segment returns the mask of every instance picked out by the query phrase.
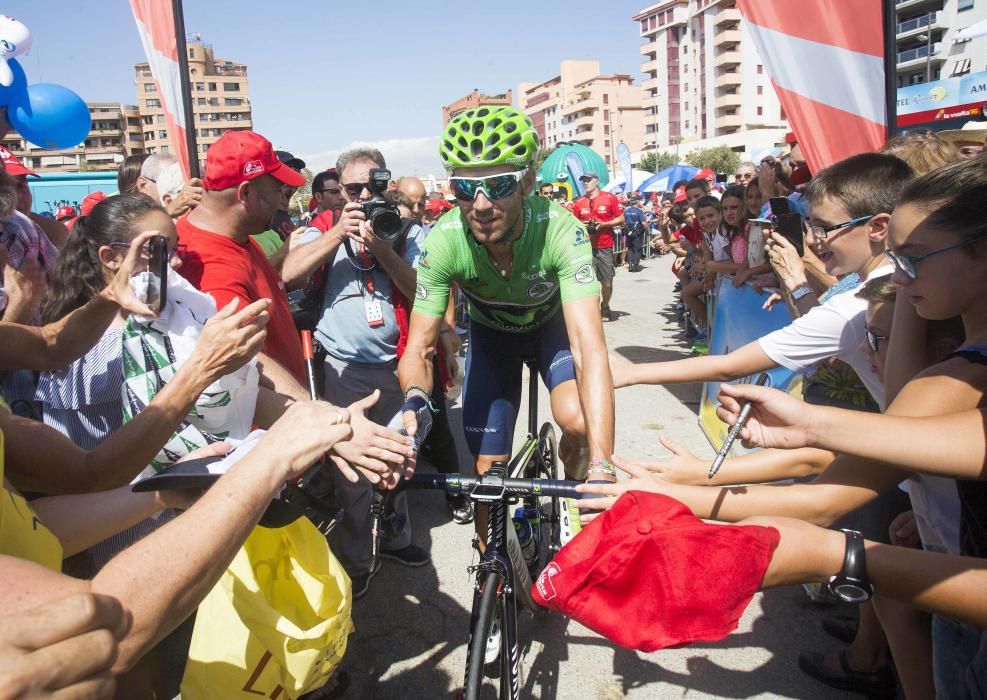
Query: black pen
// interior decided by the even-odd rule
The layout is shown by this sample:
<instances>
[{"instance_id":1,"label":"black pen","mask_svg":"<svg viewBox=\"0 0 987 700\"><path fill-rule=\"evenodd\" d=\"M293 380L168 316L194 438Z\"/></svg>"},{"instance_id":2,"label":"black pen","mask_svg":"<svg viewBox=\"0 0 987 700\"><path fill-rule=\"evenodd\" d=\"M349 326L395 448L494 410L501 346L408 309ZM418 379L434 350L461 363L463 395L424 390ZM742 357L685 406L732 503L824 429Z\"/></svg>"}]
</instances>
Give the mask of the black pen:
<instances>
[{"instance_id":1,"label":"black pen","mask_svg":"<svg viewBox=\"0 0 987 700\"><path fill-rule=\"evenodd\" d=\"M729 432L725 439L712 464L708 475L708 479L712 479L721 467L733 444L747 420L752 410L752 404L748 402L743 404L740 413L736 422ZM761 373L758 377L755 383L758 386L763 386L771 379L767 373Z\"/></svg>"}]
</instances>

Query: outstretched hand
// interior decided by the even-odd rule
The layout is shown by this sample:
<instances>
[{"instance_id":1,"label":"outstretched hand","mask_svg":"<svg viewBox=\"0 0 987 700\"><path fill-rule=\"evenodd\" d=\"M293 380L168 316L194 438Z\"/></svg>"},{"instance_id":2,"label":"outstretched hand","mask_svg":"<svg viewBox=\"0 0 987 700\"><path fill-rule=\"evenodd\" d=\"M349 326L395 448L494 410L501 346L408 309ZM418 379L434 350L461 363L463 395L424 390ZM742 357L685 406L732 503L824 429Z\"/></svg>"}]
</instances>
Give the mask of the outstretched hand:
<instances>
[{"instance_id":1,"label":"outstretched hand","mask_svg":"<svg viewBox=\"0 0 987 700\"><path fill-rule=\"evenodd\" d=\"M351 438L335 445L331 459L348 480L355 483L358 479L355 469L362 473L372 484L393 489L403 476L407 477L414 473L415 458L410 439L393 430L377 424L366 417L366 412L376 404L380 397L380 391L376 390L370 395L352 404L348 408L353 433Z\"/></svg>"},{"instance_id":2,"label":"outstretched hand","mask_svg":"<svg viewBox=\"0 0 987 700\"><path fill-rule=\"evenodd\" d=\"M814 445L812 414L814 407L782 391L750 384L731 384L723 383L717 397L721 404L716 411L718 418L731 426L735 425L744 403L752 403L752 408L749 418L739 433L745 447L758 447L792 449Z\"/></svg>"}]
</instances>

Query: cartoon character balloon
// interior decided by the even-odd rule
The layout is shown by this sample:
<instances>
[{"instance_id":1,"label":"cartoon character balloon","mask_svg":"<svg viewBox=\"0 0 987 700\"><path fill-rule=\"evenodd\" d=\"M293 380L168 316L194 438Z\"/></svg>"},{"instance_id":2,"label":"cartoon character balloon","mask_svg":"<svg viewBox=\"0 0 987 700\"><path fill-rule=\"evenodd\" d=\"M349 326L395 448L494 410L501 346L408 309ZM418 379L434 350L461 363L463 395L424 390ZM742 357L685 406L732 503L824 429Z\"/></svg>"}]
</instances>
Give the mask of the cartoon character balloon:
<instances>
[{"instance_id":1,"label":"cartoon character balloon","mask_svg":"<svg viewBox=\"0 0 987 700\"><path fill-rule=\"evenodd\" d=\"M22 23L14 18L4 15L0 15L0 86L9 87L14 83L14 73L8 64L9 60L27 53L31 47L32 41L30 30Z\"/></svg>"},{"instance_id":2,"label":"cartoon character balloon","mask_svg":"<svg viewBox=\"0 0 987 700\"><path fill-rule=\"evenodd\" d=\"M44 83L29 85L23 69L14 57L25 54L30 48L32 41L31 34L27 27L12 17L0 15L0 108L6 107L9 124L28 141L42 148L51 150L72 148L84 141L90 130L91 118L87 105L80 96L64 86Z\"/></svg>"}]
</instances>

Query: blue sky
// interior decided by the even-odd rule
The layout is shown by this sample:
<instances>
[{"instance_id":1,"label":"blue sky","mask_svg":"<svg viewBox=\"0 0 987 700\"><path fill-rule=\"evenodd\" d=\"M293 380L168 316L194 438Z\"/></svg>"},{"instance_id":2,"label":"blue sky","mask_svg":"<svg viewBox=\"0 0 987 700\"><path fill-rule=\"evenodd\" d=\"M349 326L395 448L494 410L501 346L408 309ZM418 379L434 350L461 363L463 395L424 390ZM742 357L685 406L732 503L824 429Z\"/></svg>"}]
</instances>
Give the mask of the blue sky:
<instances>
[{"instance_id":1,"label":"blue sky","mask_svg":"<svg viewBox=\"0 0 987 700\"><path fill-rule=\"evenodd\" d=\"M524 81L541 81L556 74L560 60L597 58L604 73L625 72L641 81L638 25L629 18L648 4L646 0L542 2L503 0L485 3L381 0L377 2L340 2L336 0L184 0L186 27L213 45L216 57L248 63L255 128L279 146L305 158L313 168L331 166L339 152L356 141L379 144L395 173L442 174L435 148L441 125L441 107L474 89L497 94ZM1 11L26 23L35 40L30 55L20 58L30 82L53 82L67 85L89 101L135 102L132 65L144 57L127 0L7 0Z\"/></svg>"}]
</instances>

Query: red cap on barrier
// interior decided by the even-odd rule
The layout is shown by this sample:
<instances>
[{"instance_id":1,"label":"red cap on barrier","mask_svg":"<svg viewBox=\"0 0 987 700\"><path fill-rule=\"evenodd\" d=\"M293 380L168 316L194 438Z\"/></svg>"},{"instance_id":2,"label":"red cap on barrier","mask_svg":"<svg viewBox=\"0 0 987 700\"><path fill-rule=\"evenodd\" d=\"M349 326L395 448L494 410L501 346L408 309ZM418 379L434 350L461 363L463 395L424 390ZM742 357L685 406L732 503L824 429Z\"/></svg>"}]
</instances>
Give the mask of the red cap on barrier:
<instances>
[{"instance_id":1,"label":"red cap on barrier","mask_svg":"<svg viewBox=\"0 0 987 700\"><path fill-rule=\"evenodd\" d=\"M314 353L313 340L311 331L307 330L301 330L301 340L304 358L307 361L313 361L315 356Z\"/></svg>"}]
</instances>

